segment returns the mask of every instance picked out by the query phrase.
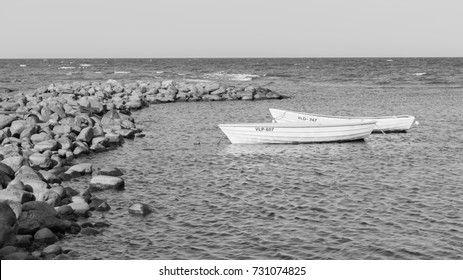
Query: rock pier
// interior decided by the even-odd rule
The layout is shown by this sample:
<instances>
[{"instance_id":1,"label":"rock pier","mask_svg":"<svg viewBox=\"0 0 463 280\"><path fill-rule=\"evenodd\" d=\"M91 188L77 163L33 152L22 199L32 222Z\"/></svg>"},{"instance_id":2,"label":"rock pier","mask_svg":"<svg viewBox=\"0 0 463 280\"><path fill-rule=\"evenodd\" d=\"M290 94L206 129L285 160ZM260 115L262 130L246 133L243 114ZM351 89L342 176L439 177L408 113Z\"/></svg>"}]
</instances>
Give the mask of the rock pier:
<instances>
[{"instance_id":1,"label":"rock pier","mask_svg":"<svg viewBox=\"0 0 463 280\"><path fill-rule=\"evenodd\" d=\"M78 252L64 249L54 243L69 234L94 235L100 234L102 229L110 225L102 222L93 224L87 221L92 211L110 211L111 207L106 201L96 198L99 191L123 191L126 186L121 169L109 167L96 167L89 163L75 164L74 159L80 157L84 159L87 154L101 152L123 144L125 139L132 139L142 132L129 112L154 104L170 102L184 102L277 99L284 97L266 88L250 86L244 87L224 86L218 83L204 83L190 84L172 81L142 82L123 83L113 80L103 82L79 82L54 84L23 92L5 91L1 99L0 112L0 259L79 259ZM127 215L148 215L153 211L149 206L136 201L127 211ZM89 185L76 190L66 186L66 182L80 176L92 176Z\"/></svg>"}]
</instances>

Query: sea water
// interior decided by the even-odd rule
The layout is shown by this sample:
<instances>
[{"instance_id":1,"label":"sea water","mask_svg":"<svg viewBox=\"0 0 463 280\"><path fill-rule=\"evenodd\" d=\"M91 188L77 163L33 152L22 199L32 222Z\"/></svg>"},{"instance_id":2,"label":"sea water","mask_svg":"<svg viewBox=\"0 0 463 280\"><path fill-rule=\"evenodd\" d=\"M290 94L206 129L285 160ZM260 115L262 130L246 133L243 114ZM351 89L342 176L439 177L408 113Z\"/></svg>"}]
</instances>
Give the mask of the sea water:
<instances>
[{"instance_id":1,"label":"sea water","mask_svg":"<svg viewBox=\"0 0 463 280\"><path fill-rule=\"evenodd\" d=\"M93 195L107 201L111 208L109 212L92 212L91 222L105 221L111 225L98 236L68 235L58 243L65 249L77 251L82 259L462 259L463 253L463 66L463 58L289 58L271 59L257 58L253 59L108 59L0 60L0 86L18 91L25 91L56 82L121 80L126 81L150 81L171 79L190 82L213 81L236 86L256 85L266 87L291 98L281 100L204 102L157 104L133 113L137 126L144 129L145 137L127 141L117 149L80 158L75 162L90 162L97 166L114 166L123 169L127 189L118 192L106 191ZM297 145L232 145L216 125L223 123L250 122L271 122L268 108L275 108L335 115L368 116L410 114L418 121L408 133L373 134L362 142ZM134 201L149 204L155 211L146 217L129 215L128 208ZM64 184L80 190L88 186L91 177L83 177Z\"/></svg>"}]
</instances>

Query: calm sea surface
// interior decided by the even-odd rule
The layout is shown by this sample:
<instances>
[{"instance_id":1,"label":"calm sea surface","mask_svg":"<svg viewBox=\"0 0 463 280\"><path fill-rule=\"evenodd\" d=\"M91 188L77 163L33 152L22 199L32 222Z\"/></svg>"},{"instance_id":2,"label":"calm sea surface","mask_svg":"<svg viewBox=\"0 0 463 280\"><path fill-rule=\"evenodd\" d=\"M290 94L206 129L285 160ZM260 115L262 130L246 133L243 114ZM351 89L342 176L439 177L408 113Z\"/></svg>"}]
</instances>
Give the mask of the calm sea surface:
<instances>
[{"instance_id":1,"label":"calm sea surface","mask_svg":"<svg viewBox=\"0 0 463 280\"><path fill-rule=\"evenodd\" d=\"M91 162L98 166L117 166L125 171L126 191L95 193L96 197L107 200L112 209L106 213L94 212L89 222L106 221L112 225L99 236L68 235L59 243L63 248L78 251L83 259L463 259L463 58L416 58L286 59L218 59L0 60L0 86L22 92L55 82L91 80L147 81L173 79L180 81L217 81L231 85L261 85L292 98L281 100L250 102L243 101L158 104L134 113L138 126L144 129L146 137L128 141L119 149L78 159L78 162ZM419 124L407 133L393 134L373 134L363 142L301 145L231 145L216 125L221 123L242 122L271 122L268 109L272 107L326 114L366 116L405 114L414 115ZM143 202L152 206L156 211L147 217L130 216L126 210L134 202ZM90 177L83 177L68 184L80 190L89 184Z\"/></svg>"}]
</instances>

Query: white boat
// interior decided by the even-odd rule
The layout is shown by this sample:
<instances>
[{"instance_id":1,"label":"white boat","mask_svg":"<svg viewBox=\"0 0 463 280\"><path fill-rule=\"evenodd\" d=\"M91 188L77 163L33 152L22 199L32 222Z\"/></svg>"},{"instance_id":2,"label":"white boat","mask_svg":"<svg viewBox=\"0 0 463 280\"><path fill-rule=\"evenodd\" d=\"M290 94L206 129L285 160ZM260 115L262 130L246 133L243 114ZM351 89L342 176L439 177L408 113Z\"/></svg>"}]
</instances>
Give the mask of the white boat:
<instances>
[{"instance_id":1,"label":"white boat","mask_svg":"<svg viewBox=\"0 0 463 280\"><path fill-rule=\"evenodd\" d=\"M219 124L220 128L228 138L232 144L287 144L310 143L338 142L362 140L372 133L372 131L375 126L375 121L362 121L354 120L347 123L334 125L320 125L316 124L308 125L305 123L248 123L226 124Z\"/></svg>"},{"instance_id":2,"label":"white boat","mask_svg":"<svg viewBox=\"0 0 463 280\"><path fill-rule=\"evenodd\" d=\"M278 123L295 123L299 122L324 125L333 125L347 123L351 122L352 120L367 121L377 121L373 132L404 132L410 129L415 120L415 116L405 115L390 116L368 117L360 117L338 116L323 115L300 112L296 112L271 108L269 109L274 121Z\"/></svg>"}]
</instances>

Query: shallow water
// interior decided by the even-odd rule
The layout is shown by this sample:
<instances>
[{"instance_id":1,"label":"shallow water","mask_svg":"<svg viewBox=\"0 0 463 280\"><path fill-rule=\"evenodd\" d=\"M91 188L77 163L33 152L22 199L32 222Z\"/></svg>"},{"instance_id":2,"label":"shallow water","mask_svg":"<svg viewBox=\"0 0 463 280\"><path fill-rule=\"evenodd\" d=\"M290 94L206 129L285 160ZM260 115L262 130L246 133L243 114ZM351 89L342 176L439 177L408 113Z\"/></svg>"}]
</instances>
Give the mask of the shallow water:
<instances>
[{"instance_id":1,"label":"shallow water","mask_svg":"<svg viewBox=\"0 0 463 280\"><path fill-rule=\"evenodd\" d=\"M112 162L125 170L126 190L122 192L95 194L101 198L105 198L114 209L103 215L95 213L92 221L107 220L112 224L101 237L70 237L63 241L63 246L77 248L83 258L138 259L460 259L463 255L463 189L461 184L463 177L463 145L456 139L463 139L462 130L458 129L460 92L447 92L453 101L439 102L417 98L413 95L402 97L396 108L398 112L413 113L421 123L408 133L390 134L373 134L363 142L302 145L231 145L218 128L216 124L228 122L270 121L268 107L303 109L301 103L309 98L301 97L279 101L176 104L155 105L134 115L145 130L147 137L128 142L122 147L114 151L96 155L89 160L100 166ZM349 108L360 96L341 100L329 97L324 87L313 94L323 94L330 103L312 97L311 108L319 108L321 112L336 108ZM126 208L134 201L146 202L156 209L155 213L144 218L129 216ZM362 100L370 113L376 116L374 98Z\"/></svg>"},{"instance_id":2,"label":"shallow water","mask_svg":"<svg viewBox=\"0 0 463 280\"><path fill-rule=\"evenodd\" d=\"M126 191L94 193L96 197L106 199L112 208L108 213L92 212L91 222L106 221L112 225L97 237L67 235L60 243L63 247L78 251L82 259L427 259L462 259L463 253L463 129L461 125L463 98L460 64L449 67L448 59L423 61L408 60L395 72L368 62L362 71L358 70L363 60L358 58L354 63L325 60L326 68L343 70L331 72L328 77L305 75L301 69L292 73L292 59L265 72L285 72L285 76L263 76L261 70L241 72L261 75L250 81L239 81L265 85L292 98L281 100L250 102L243 101L158 104L134 113L138 126L143 127L146 137L128 141L116 150L92 155L77 161L121 167L125 172ZM271 121L268 107L337 115L383 115L408 114L416 116L419 124L407 133L372 135L362 142L297 145L232 145L217 127L218 123ZM132 216L126 211L132 202L143 202L152 206L156 211L145 217ZM432 78L436 81L445 80L444 84L427 82L421 72L445 73ZM85 188L91 177L84 177L69 183L76 188ZM353 69L362 75L343 77L346 69ZM225 65L223 71L238 73L231 65ZM387 80L388 84L373 82L368 77ZM306 60L298 60L305 66ZM318 66L324 63L316 60Z\"/></svg>"}]
</instances>

